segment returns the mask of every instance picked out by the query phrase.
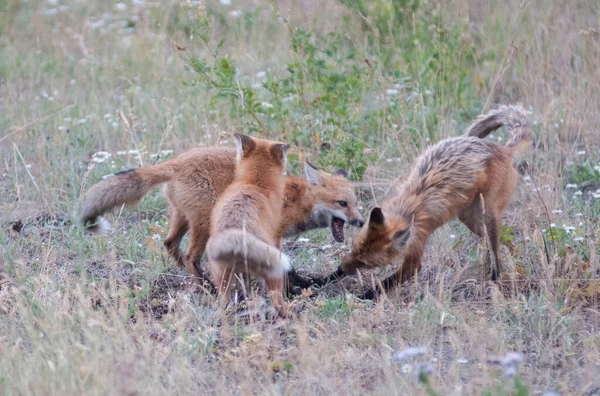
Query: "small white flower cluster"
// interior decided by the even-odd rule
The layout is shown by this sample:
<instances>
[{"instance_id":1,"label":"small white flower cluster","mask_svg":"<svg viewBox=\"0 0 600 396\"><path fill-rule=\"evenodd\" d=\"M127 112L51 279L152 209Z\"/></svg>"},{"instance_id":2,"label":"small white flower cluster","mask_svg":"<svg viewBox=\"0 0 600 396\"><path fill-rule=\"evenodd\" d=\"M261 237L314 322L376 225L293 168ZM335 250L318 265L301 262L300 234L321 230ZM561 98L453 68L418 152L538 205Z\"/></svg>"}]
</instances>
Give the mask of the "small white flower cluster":
<instances>
[{"instance_id":1,"label":"small white flower cluster","mask_svg":"<svg viewBox=\"0 0 600 396\"><path fill-rule=\"evenodd\" d=\"M393 359L398 363L402 363L401 370L402 374L407 374L414 373L415 377L418 378L422 375L429 375L433 374L433 366L429 362L412 364L407 361L426 355L428 351L425 347L416 347L409 347L401 351L394 354Z\"/></svg>"},{"instance_id":2,"label":"small white flower cluster","mask_svg":"<svg viewBox=\"0 0 600 396\"><path fill-rule=\"evenodd\" d=\"M95 153L94 153L91 160L96 163L102 163L109 159L112 155L111 153L104 151L100 151Z\"/></svg>"}]
</instances>

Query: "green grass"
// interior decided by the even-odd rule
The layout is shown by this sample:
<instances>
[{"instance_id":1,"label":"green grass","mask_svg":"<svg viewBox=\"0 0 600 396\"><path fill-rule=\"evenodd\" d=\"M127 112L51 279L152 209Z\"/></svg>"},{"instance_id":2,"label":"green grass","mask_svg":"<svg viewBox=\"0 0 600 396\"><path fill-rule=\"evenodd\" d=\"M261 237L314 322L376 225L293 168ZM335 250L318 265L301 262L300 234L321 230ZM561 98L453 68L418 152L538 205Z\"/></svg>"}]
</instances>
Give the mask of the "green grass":
<instances>
[{"instance_id":1,"label":"green grass","mask_svg":"<svg viewBox=\"0 0 600 396\"><path fill-rule=\"evenodd\" d=\"M5 394L487 394L587 394L599 387L600 351L597 316L599 295L600 135L597 120L600 55L597 3L589 0L566 7L558 1L504 2L381 0L218 2L105 2L0 0L0 299L0 393ZM481 242L456 220L438 230L430 239L418 283L393 291L380 303L362 303L352 299L390 272L369 271L291 301L300 318L290 321L237 317L194 288L184 271L175 267L161 247L168 227L165 199L157 188L138 205L108 215L116 231L106 238L84 235L76 222L84 192L106 174L165 160L193 146L231 145L230 132L237 131L291 142L289 173L299 175L305 158L328 170L347 168L353 182L379 199L393 180L408 173L415 157L430 143L459 134L474 117L496 105L518 102L531 109L537 148L526 158L531 165L502 223L503 270L514 283L503 292L485 281ZM299 271L324 274L337 267L356 230L348 229L345 244L334 243L327 229L305 234L306 240L285 243ZM514 379L486 362L511 350L524 355ZM394 353L410 346L426 346L427 354L406 362L394 361ZM248 304L262 312L266 304L261 290ZM418 378L414 371L427 362L433 371ZM507 131L498 131L490 139L506 141Z\"/></svg>"}]
</instances>

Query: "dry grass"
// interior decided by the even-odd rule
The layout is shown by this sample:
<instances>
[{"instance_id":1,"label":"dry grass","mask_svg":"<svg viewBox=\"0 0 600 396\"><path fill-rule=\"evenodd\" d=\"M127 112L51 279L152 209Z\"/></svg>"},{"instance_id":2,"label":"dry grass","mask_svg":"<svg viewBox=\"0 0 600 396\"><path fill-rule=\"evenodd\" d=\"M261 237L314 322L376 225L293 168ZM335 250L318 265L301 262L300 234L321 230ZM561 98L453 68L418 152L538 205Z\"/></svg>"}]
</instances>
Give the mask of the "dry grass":
<instances>
[{"instance_id":1,"label":"dry grass","mask_svg":"<svg viewBox=\"0 0 600 396\"><path fill-rule=\"evenodd\" d=\"M109 237L89 237L68 219L76 217L82 193L105 173L150 163L163 150L182 151L191 146L220 144L228 131L244 130L248 125L219 107L210 107L211 95L200 88L181 86L191 78L172 42L206 55L206 47L186 33L181 7L198 8L178 1L107 2L0 0L0 233L0 393L5 394L367 394L427 394L427 388L414 377L419 363L432 364L431 384L441 395L522 393L501 368L486 363L490 357L517 350L525 356L517 372L531 393L598 394L600 387L599 243L600 187L600 121L600 29L597 2L548 0L493 2L454 0L441 3L422 1L420 14L438 8L440 25L460 29L463 47L437 53L441 66L430 82L414 77L410 84L420 92L410 98L400 89L407 104L397 115L384 112L375 132L352 131L342 136L364 136L370 161L360 184L365 208L397 177L405 173L425 141L458 134L470 115L497 104L519 102L532 107L538 139L527 174L504 221L503 254L507 283L502 290L484 280L479 242L457 223L446 224L431 238L419 282L392 293L377 304L356 301L350 293L367 287L383 274L365 274L293 300L300 317L295 321L247 320L226 313L194 288L183 272L173 268L159 242L166 229L166 209L159 192L148 195L139 207L112 214L116 232ZM366 34L373 21L362 20L335 0L279 2L279 21L269 1L233 2L232 6L210 1L206 7L220 12L207 40L214 46L224 38L222 51L237 62L241 81L255 82L259 70L285 77L287 65L294 60L288 27L302 27L317 37L341 31L354 48L374 57ZM335 244L325 231L285 245L299 270L324 273L334 269L348 244ZM354 106L349 114L361 113L382 98L395 82L379 63L360 106ZM468 81L470 99L451 89L436 93L439 104L428 104L425 89L445 77L449 87ZM392 356L409 346L426 346L427 355L398 363ZM443 66L470 56L474 58L471 68L457 71ZM293 130L270 125L267 134L291 140ZM440 116L435 126L423 116L432 105ZM93 162L94 152L112 152L108 161ZM286 124L295 129L305 119L292 114ZM323 117L322 108L308 107L306 116ZM297 149L298 155L314 155L315 151L305 145ZM417 31L420 13L405 29ZM409 66L399 60L399 72L408 74ZM141 155L115 153L139 149Z\"/></svg>"}]
</instances>

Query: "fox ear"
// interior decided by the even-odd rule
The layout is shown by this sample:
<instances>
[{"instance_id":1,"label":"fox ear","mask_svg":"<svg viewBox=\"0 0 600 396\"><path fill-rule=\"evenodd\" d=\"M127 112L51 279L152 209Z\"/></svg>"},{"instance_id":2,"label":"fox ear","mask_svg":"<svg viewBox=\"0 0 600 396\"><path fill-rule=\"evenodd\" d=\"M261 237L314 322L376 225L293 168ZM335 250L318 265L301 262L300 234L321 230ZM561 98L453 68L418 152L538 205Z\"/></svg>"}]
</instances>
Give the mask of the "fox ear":
<instances>
[{"instance_id":1,"label":"fox ear","mask_svg":"<svg viewBox=\"0 0 600 396\"><path fill-rule=\"evenodd\" d=\"M400 249L405 247L408 242L410 238L411 234L410 228L407 229L401 230L400 230L394 233L393 238L392 236L392 241L396 249Z\"/></svg>"},{"instance_id":2,"label":"fox ear","mask_svg":"<svg viewBox=\"0 0 600 396\"><path fill-rule=\"evenodd\" d=\"M256 144L253 138L249 136L238 133L234 133L234 138L236 143L237 151L237 156L238 160L248 155L249 152L253 150Z\"/></svg>"},{"instance_id":3,"label":"fox ear","mask_svg":"<svg viewBox=\"0 0 600 396\"><path fill-rule=\"evenodd\" d=\"M344 177L344 178L348 178L348 176L347 172L343 169L339 169L337 170L332 174L336 175L340 175Z\"/></svg>"},{"instance_id":4,"label":"fox ear","mask_svg":"<svg viewBox=\"0 0 600 396\"><path fill-rule=\"evenodd\" d=\"M310 184L315 185L321 185L321 178L320 171L311 163L307 160L305 160L305 164L304 169L305 175Z\"/></svg>"},{"instance_id":5,"label":"fox ear","mask_svg":"<svg viewBox=\"0 0 600 396\"><path fill-rule=\"evenodd\" d=\"M372 210L369 217L369 226L383 225L384 223L384 216L382 211L380 207L376 207L372 209Z\"/></svg>"},{"instance_id":6,"label":"fox ear","mask_svg":"<svg viewBox=\"0 0 600 396\"><path fill-rule=\"evenodd\" d=\"M286 159L287 151L292 147L288 144L282 143L277 143L272 146L271 151L276 158L281 162L284 163Z\"/></svg>"}]
</instances>

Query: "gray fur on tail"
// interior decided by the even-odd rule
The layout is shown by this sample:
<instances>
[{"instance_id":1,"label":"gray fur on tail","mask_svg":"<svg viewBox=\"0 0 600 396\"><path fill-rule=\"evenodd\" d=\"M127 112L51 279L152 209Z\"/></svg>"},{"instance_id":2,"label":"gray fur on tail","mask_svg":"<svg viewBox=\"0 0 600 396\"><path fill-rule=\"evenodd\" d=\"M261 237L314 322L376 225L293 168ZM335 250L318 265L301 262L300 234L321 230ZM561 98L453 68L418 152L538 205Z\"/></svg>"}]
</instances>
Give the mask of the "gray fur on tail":
<instances>
[{"instance_id":1,"label":"gray fur on tail","mask_svg":"<svg viewBox=\"0 0 600 396\"><path fill-rule=\"evenodd\" d=\"M494 131L503 126L505 126L512 130L516 128L525 128L529 127L529 123L528 112L520 105L502 105L497 108L485 114L479 115L467 129L465 133L465 136L484 138Z\"/></svg>"},{"instance_id":2,"label":"gray fur on tail","mask_svg":"<svg viewBox=\"0 0 600 396\"><path fill-rule=\"evenodd\" d=\"M238 267L248 266L248 270L269 275L273 277L281 277L283 273L291 270L291 265L290 258L275 247L268 244L253 235L238 229L229 229L218 233L212 237L207 246L208 257L213 261L217 261Z\"/></svg>"},{"instance_id":3,"label":"gray fur on tail","mask_svg":"<svg viewBox=\"0 0 600 396\"><path fill-rule=\"evenodd\" d=\"M120 172L106 177L101 181L91 187L86 194L83 203L81 222L88 232L100 234L105 233L111 229L110 223L100 216L106 212L116 207L126 204L133 204L139 201L153 187L158 184L168 181L171 177L171 173L169 165L166 161L165 163L144 168L132 169Z\"/></svg>"}]
</instances>

